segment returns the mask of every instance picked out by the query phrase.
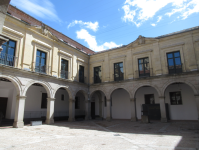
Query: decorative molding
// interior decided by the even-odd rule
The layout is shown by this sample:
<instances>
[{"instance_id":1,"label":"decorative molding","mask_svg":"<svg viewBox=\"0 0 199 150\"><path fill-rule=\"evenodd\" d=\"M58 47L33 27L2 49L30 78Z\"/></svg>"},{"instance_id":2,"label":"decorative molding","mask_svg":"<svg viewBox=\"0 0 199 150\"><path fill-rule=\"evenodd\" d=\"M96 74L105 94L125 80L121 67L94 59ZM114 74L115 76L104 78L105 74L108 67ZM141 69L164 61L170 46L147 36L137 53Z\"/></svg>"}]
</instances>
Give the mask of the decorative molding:
<instances>
[{"instance_id":1,"label":"decorative molding","mask_svg":"<svg viewBox=\"0 0 199 150\"><path fill-rule=\"evenodd\" d=\"M77 58L78 61L84 62L86 61L80 58Z\"/></svg>"},{"instance_id":2,"label":"decorative molding","mask_svg":"<svg viewBox=\"0 0 199 150\"><path fill-rule=\"evenodd\" d=\"M15 34L22 37L25 35L20 32L14 30L5 26L3 26L3 29Z\"/></svg>"},{"instance_id":3,"label":"decorative molding","mask_svg":"<svg viewBox=\"0 0 199 150\"><path fill-rule=\"evenodd\" d=\"M152 49L147 49L149 50L145 50L133 53L133 55L142 54L143 53L152 52L154 50Z\"/></svg>"},{"instance_id":4,"label":"decorative molding","mask_svg":"<svg viewBox=\"0 0 199 150\"><path fill-rule=\"evenodd\" d=\"M180 43L170 44L172 45L166 45L159 48L162 49L163 49L176 46L184 45L186 43L184 42L178 42Z\"/></svg>"},{"instance_id":5,"label":"decorative molding","mask_svg":"<svg viewBox=\"0 0 199 150\"><path fill-rule=\"evenodd\" d=\"M33 42L34 42L45 47L49 49L51 49L53 48L49 45L43 42L36 39L34 39Z\"/></svg>"},{"instance_id":6,"label":"decorative molding","mask_svg":"<svg viewBox=\"0 0 199 150\"><path fill-rule=\"evenodd\" d=\"M70 57L72 57L72 55L64 51L60 50L57 52L65 55L66 55Z\"/></svg>"},{"instance_id":7,"label":"decorative molding","mask_svg":"<svg viewBox=\"0 0 199 150\"><path fill-rule=\"evenodd\" d=\"M110 59L123 58L127 56L125 55L121 55L119 56L111 57Z\"/></svg>"},{"instance_id":8,"label":"decorative molding","mask_svg":"<svg viewBox=\"0 0 199 150\"><path fill-rule=\"evenodd\" d=\"M100 62L104 62L104 59L100 59L102 60L91 61L90 63L95 63Z\"/></svg>"}]
</instances>

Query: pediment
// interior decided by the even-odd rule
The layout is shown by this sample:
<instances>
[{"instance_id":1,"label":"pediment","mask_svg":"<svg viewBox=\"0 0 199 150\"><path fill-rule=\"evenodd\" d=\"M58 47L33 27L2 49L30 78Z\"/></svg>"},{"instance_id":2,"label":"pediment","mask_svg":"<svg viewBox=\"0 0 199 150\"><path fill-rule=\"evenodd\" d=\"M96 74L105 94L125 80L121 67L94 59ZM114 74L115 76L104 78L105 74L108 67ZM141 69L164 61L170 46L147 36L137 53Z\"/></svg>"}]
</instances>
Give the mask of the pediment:
<instances>
[{"instance_id":1,"label":"pediment","mask_svg":"<svg viewBox=\"0 0 199 150\"><path fill-rule=\"evenodd\" d=\"M150 44L158 42L160 40L153 38L148 38L140 35L136 40L129 44L128 44L127 48L130 47L134 47L143 46L147 44Z\"/></svg>"},{"instance_id":2,"label":"pediment","mask_svg":"<svg viewBox=\"0 0 199 150\"><path fill-rule=\"evenodd\" d=\"M51 33L53 32L49 32L51 31L44 25L40 26L31 26L30 28L36 32L41 34L53 40L59 41L59 40L56 36Z\"/></svg>"}]
</instances>

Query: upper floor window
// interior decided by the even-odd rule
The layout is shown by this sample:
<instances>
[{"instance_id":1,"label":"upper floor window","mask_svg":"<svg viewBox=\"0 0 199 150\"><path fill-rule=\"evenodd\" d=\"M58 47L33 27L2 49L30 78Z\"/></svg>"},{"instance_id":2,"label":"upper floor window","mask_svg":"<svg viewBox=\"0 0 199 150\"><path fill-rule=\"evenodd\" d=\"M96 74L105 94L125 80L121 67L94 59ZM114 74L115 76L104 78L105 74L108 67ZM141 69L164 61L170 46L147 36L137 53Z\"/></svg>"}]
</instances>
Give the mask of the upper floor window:
<instances>
[{"instance_id":1,"label":"upper floor window","mask_svg":"<svg viewBox=\"0 0 199 150\"><path fill-rule=\"evenodd\" d=\"M180 54L179 50L178 52L175 52L167 53L168 66L169 74L174 74L183 72L182 71L182 67L180 55Z\"/></svg>"},{"instance_id":2,"label":"upper floor window","mask_svg":"<svg viewBox=\"0 0 199 150\"><path fill-rule=\"evenodd\" d=\"M101 66L97 66L99 67L94 67L94 83L101 83Z\"/></svg>"},{"instance_id":3,"label":"upper floor window","mask_svg":"<svg viewBox=\"0 0 199 150\"><path fill-rule=\"evenodd\" d=\"M37 49L36 58L35 71L41 73L46 73L47 72L46 61L46 53L42 51L38 50Z\"/></svg>"},{"instance_id":4,"label":"upper floor window","mask_svg":"<svg viewBox=\"0 0 199 150\"><path fill-rule=\"evenodd\" d=\"M124 76L123 66L123 62L119 62L121 63L114 63L114 81L119 81L124 79L123 75Z\"/></svg>"},{"instance_id":5,"label":"upper floor window","mask_svg":"<svg viewBox=\"0 0 199 150\"><path fill-rule=\"evenodd\" d=\"M9 42L3 43L2 47L3 49L0 56L0 63L5 65L14 66L15 60L16 59L15 56L16 42L12 40L7 41Z\"/></svg>"},{"instance_id":6,"label":"upper floor window","mask_svg":"<svg viewBox=\"0 0 199 150\"><path fill-rule=\"evenodd\" d=\"M84 82L84 67L80 65L79 68L79 82L85 83Z\"/></svg>"},{"instance_id":7,"label":"upper floor window","mask_svg":"<svg viewBox=\"0 0 199 150\"><path fill-rule=\"evenodd\" d=\"M68 73L69 75L68 68L68 61L64 59L61 59L61 78L68 79Z\"/></svg>"},{"instance_id":8,"label":"upper floor window","mask_svg":"<svg viewBox=\"0 0 199 150\"><path fill-rule=\"evenodd\" d=\"M146 77L150 76L149 62L149 58L147 57L148 58L144 58L138 59L138 63L139 73L139 77Z\"/></svg>"}]
</instances>

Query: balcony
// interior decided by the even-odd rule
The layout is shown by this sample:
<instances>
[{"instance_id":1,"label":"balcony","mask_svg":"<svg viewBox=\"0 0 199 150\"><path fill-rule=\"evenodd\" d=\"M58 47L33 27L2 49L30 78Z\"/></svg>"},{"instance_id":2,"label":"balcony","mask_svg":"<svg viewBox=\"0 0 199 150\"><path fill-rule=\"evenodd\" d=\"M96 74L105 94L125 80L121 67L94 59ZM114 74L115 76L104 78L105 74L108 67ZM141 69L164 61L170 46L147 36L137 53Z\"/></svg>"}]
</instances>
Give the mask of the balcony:
<instances>
[{"instance_id":1,"label":"balcony","mask_svg":"<svg viewBox=\"0 0 199 150\"><path fill-rule=\"evenodd\" d=\"M94 84L101 83L101 78L103 77L99 76L95 76L94 78L93 76L93 80Z\"/></svg>"},{"instance_id":2,"label":"balcony","mask_svg":"<svg viewBox=\"0 0 199 150\"><path fill-rule=\"evenodd\" d=\"M148 70L144 69L146 70L137 70L135 71L136 75L135 79L136 78L141 78L150 77L153 73L153 69L151 68L146 69Z\"/></svg>"},{"instance_id":3,"label":"balcony","mask_svg":"<svg viewBox=\"0 0 199 150\"><path fill-rule=\"evenodd\" d=\"M69 79L70 77L70 72L63 70L61 70L60 73L60 77L64 79Z\"/></svg>"},{"instance_id":4,"label":"balcony","mask_svg":"<svg viewBox=\"0 0 199 150\"><path fill-rule=\"evenodd\" d=\"M43 64L37 63L33 63L34 69L35 72L43 74L49 74L50 72L50 66L47 66Z\"/></svg>"},{"instance_id":5,"label":"balcony","mask_svg":"<svg viewBox=\"0 0 199 150\"><path fill-rule=\"evenodd\" d=\"M178 65L172 66L168 66L168 73L171 74L177 74L182 73L182 64Z\"/></svg>"},{"instance_id":6,"label":"balcony","mask_svg":"<svg viewBox=\"0 0 199 150\"><path fill-rule=\"evenodd\" d=\"M0 64L1 64L14 67L16 62L18 58L19 57L15 57L15 56L4 53L1 53L0 56Z\"/></svg>"}]
</instances>

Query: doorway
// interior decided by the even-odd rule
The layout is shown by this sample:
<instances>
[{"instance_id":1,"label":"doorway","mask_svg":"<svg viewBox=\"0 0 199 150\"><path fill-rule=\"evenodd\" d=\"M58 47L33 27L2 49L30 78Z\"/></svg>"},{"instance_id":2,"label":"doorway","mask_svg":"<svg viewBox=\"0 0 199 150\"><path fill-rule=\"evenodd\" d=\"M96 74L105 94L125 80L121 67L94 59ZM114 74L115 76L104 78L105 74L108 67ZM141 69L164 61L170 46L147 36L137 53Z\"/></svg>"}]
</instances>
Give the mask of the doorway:
<instances>
[{"instance_id":1,"label":"doorway","mask_svg":"<svg viewBox=\"0 0 199 150\"><path fill-rule=\"evenodd\" d=\"M91 102L91 118L94 119L95 119L95 102Z\"/></svg>"},{"instance_id":2,"label":"doorway","mask_svg":"<svg viewBox=\"0 0 199 150\"><path fill-rule=\"evenodd\" d=\"M4 120L6 116L7 104L8 98L0 97L0 112L2 112L4 117L3 116Z\"/></svg>"},{"instance_id":3,"label":"doorway","mask_svg":"<svg viewBox=\"0 0 199 150\"><path fill-rule=\"evenodd\" d=\"M145 104L155 104L154 94L146 94L145 97Z\"/></svg>"}]
</instances>

